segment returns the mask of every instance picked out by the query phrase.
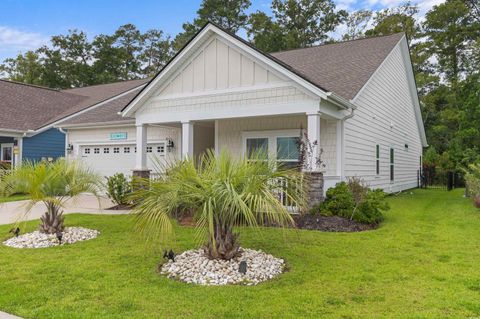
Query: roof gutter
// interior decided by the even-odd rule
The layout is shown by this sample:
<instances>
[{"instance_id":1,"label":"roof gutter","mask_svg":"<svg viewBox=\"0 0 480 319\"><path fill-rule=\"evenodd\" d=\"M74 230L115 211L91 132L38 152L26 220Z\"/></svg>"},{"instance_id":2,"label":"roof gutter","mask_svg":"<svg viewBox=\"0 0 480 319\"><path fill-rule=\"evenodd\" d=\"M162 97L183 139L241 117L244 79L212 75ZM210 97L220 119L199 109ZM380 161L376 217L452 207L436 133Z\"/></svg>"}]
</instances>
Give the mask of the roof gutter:
<instances>
[{"instance_id":1,"label":"roof gutter","mask_svg":"<svg viewBox=\"0 0 480 319\"><path fill-rule=\"evenodd\" d=\"M327 92L327 97L330 101L331 102L337 106L344 109L352 109L352 110L356 109L356 107L352 102L345 99L332 92Z\"/></svg>"}]
</instances>

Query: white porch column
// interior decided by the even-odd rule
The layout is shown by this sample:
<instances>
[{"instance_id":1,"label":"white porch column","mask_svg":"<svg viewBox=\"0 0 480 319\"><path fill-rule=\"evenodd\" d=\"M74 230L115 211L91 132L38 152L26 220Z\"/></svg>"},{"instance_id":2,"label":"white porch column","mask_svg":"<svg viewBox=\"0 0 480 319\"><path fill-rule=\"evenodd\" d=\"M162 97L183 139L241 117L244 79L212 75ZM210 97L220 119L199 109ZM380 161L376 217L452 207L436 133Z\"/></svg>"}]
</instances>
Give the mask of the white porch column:
<instances>
[{"instance_id":1,"label":"white porch column","mask_svg":"<svg viewBox=\"0 0 480 319\"><path fill-rule=\"evenodd\" d=\"M309 160L309 165L312 171L316 171L321 169L316 162L320 155L321 144L320 141L320 113L307 113L307 132L309 141L312 146L312 153Z\"/></svg>"},{"instance_id":2,"label":"white porch column","mask_svg":"<svg viewBox=\"0 0 480 319\"><path fill-rule=\"evenodd\" d=\"M136 165L134 169L134 170L138 171L147 170L147 156L146 152L147 142L147 126L144 124L138 124L136 127L136 147L137 151L136 156Z\"/></svg>"},{"instance_id":3,"label":"white porch column","mask_svg":"<svg viewBox=\"0 0 480 319\"><path fill-rule=\"evenodd\" d=\"M344 155L344 151L343 142L344 144L343 131L344 123L342 120L338 120L336 124L336 175L340 177L341 180L343 180L343 167Z\"/></svg>"},{"instance_id":4,"label":"white porch column","mask_svg":"<svg viewBox=\"0 0 480 319\"><path fill-rule=\"evenodd\" d=\"M190 121L182 121L182 159L186 159L184 158L193 156L193 144L194 138L193 140L194 128L193 123Z\"/></svg>"},{"instance_id":5,"label":"white porch column","mask_svg":"<svg viewBox=\"0 0 480 319\"><path fill-rule=\"evenodd\" d=\"M16 145L12 151L14 152L14 167L16 168L20 166L22 162L23 141L23 137L19 137L15 139L16 141ZM16 151L15 149L16 147Z\"/></svg>"}]
</instances>

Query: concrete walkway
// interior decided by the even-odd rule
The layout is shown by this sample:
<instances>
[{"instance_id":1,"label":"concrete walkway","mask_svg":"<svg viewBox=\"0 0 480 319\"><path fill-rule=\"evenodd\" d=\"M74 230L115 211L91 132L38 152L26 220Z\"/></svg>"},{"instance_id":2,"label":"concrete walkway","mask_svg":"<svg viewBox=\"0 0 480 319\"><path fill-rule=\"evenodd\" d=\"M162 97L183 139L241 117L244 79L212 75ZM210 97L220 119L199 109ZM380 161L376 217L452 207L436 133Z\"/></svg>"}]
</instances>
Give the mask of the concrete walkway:
<instances>
[{"instance_id":1,"label":"concrete walkway","mask_svg":"<svg viewBox=\"0 0 480 319\"><path fill-rule=\"evenodd\" d=\"M99 201L95 196L87 194L82 194L74 199L68 200L65 206L64 211L65 214L74 213L103 214L109 215L124 214L130 213L128 210L108 210L106 209L115 205L106 197L101 197ZM22 221L39 219L45 212L45 207L43 203L38 203L32 208L28 214L26 214L26 209L29 202L27 199L23 201L19 201L0 203L0 225L9 224Z\"/></svg>"},{"instance_id":2,"label":"concrete walkway","mask_svg":"<svg viewBox=\"0 0 480 319\"><path fill-rule=\"evenodd\" d=\"M0 311L0 319L22 319L22 318L12 315L8 314L4 312Z\"/></svg>"}]
</instances>

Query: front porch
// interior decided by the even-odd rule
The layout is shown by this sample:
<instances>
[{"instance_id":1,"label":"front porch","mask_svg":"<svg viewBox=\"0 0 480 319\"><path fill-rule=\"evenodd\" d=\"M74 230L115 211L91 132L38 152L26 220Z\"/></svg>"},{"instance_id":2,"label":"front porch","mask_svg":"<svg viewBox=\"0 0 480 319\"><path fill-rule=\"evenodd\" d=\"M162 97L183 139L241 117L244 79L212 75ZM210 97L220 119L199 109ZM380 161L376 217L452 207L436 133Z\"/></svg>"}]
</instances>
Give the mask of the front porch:
<instances>
[{"instance_id":1,"label":"front porch","mask_svg":"<svg viewBox=\"0 0 480 319\"><path fill-rule=\"evenodd\" d=\"M299 162L298 141L306 132L311 143L317 141L315 149L320 155L323 166L315 168L323 170L326 188L334 185L343 178L342 157L343 149L342 144L343 122L330 116L314 113L312 114L299 114L275 116L264 116L203 120L189 120L171 123L153 123L137 125L137 154L135 171L140 175L146 175L142 172L148 171L147 164L147 136L149 127L156 125L175 127L179 132L179 138L175 141L174 154L173 158L198 157L208 150L213 150L217 153L227 151L233 155L240 157L247 156L254 151L265 151L285 167L297 166Z\"/></svg>"}]
</instances>

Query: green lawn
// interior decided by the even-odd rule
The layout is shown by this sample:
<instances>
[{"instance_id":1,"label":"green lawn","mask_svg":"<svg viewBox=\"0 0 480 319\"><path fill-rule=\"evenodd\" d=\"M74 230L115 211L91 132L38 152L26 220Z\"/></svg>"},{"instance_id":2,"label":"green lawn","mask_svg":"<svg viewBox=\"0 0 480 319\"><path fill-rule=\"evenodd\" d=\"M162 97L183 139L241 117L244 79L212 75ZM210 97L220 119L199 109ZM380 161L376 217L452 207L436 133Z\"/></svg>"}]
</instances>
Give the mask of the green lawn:
<instances>
[{"instance_id":1,"label":"green lawn","mask_svg":"<svg viewBox=\"0 0 480 319\"><path fill-rule=\"evenodd\" d=\"M29 197L28 195L20 194L16 194L8 197L0 197L0 203L6 202L17 201L29 199Z\"/></svg>"},{"instance_id":2,"label":"green lawn","mask_svg":"<svg viewBox=\"0 0 480 319\"><path fill-rule=\"evenodd\" d=\"M259 318L283 317L370 318L463 318L480 316L480 212L474 208L469 200L462 198L462 191L420 190L389 199L392 206L381 229L362 233L324 233L313 231L266 229L260 237L255 231L245 230L240 233L244 246L263 250L286 259L290 270L273 281L253 287L242 286L210 287L195 286L173 281L157 274L156 267L161 258L161 248L145 244L131 230L131 216L110 216L68 215L66 219L69 225L79 225L99 229L102 233L98 239L74 245L38 250L17 250L0 245L0 309L26 318L154 318L159 317ZM193 229L178 227L174 247L176 251L192 248ZM9 226L0 226L2 237L9 230ZM34 229L37 222L29 224Z\"/></svg>"}]
</instances>

